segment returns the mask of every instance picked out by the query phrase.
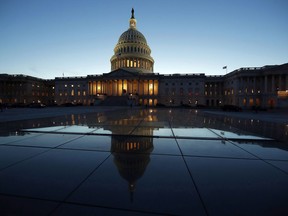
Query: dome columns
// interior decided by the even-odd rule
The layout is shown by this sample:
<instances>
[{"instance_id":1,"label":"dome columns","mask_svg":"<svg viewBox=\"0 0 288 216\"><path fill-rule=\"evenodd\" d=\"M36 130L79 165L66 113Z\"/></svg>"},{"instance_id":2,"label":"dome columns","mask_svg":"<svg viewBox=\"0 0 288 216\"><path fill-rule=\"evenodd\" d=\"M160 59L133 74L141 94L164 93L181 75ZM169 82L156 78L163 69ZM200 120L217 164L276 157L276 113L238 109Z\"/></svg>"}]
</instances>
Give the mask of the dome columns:
<instances>
[{"instance_id":1,"label":"dome columns","mask_svg":"<svg viewBox=\"0 0 288 216\"><path fill-rule=\"evenodd\" d=\"M150 71L153 71L153 62L150 60L139 58L131 57L128 57L124 58L115 58L115 59L111 61L111 71L116 70L120 68L138 68Z\"/></svg>"}]
</instances>

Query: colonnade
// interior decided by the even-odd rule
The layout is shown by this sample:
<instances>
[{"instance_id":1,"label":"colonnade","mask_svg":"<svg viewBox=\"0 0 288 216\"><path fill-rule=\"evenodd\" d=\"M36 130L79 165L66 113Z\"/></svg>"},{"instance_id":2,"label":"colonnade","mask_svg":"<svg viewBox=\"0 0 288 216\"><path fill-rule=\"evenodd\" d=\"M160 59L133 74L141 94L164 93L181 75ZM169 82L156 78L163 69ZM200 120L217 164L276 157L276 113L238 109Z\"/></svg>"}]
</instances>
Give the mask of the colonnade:
<instances>
[{"instance_id":1,"label":"colonnade","mask_svg":"<svg viewBox=\"0 0 288 216\"><path fill-rule=\"evenodd\" d=\"M115 59L111 64L111 70L115 70L121 68L140 68L154 72L153 71L153 63L150 61L146 59L138 58L122 58L120 59Z\"/></svg>"},{"instance_id":2,"label":"colonnade","mask_svg":"<svg viewBox=\"0 0 288 216\"><path fill-rule=\"evenodd\" d=\"M89 81L89 95L105 94L108 96L120 96L128 94L130 94L142 96L146 95L149 96L158 95L158 90L159 84L158 80L133 80L121 79L113 80L115 79L111 80L103 80Z\"/></svg>"},{"instance_id":3,"label":"colonnade","mask_svg":"<svg viewBox=\"0 0 288 216\"><path fill-rule=\"evenodd\" d=\"M246 93L266 93L276 93L276 91L284 91L288 90L288 75L286 74L279 74L275 75L266 75L262 76L242 77L239 78L239 89Z\"/></svg>"},{"instance_id":4,"label":"colonnade","mask_svg":"<svg viewBox=\"0 0 288 216\"><path fill-rule=\"evenodd\" d=\"M257 106L261 105L268 106L272 107L276 105L277 98L283 94L284 91L284 96L287 95L288 85L288 74L269 74L269 75L245 77L240 77L238 81L239 83L239 94L242 96L238 99L240 104L247 106L252 106L256 105Z\"/></svg>"}]
</instances>

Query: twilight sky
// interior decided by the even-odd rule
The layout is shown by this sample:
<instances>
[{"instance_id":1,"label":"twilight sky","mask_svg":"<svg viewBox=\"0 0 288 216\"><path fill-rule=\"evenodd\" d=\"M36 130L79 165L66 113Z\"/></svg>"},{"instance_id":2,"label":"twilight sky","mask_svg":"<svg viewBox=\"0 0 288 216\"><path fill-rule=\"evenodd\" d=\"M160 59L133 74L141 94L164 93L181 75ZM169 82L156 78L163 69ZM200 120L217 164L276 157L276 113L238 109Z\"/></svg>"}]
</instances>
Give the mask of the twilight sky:
<instances>
[{"instance_id":1,"label":"twilight sky","mask_svg":"<svg viewBox=\"0 0 288 216\"><path fill-rule=\"evenodd\" d=\"M155 60L154 72L162 74L177 73L204 73L208 75L221 75L227 72L221 68L227 64L228 72L243 67L288 63L288 0L282 0L124 0L0 0L0 73L17 74L23 74L43 78L52 78L64 76L83 76L110 72L110 59L113 54L113 50L121 34L128 29L131 12L131 8L134 7L137 21L137 29L144 34L152 51L152 56Z\"/></svg>"}]
</instances>

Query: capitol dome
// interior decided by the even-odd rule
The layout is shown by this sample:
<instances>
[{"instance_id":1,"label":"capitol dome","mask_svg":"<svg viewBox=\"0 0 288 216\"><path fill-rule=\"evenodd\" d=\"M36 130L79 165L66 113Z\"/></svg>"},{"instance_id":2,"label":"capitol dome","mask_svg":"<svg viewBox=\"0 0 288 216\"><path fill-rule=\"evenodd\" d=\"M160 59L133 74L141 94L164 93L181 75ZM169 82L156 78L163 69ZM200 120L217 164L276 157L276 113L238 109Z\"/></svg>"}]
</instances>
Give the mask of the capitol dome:
<instances>
[{"instance_id":1,"label":"capitol dome","mask_svg":"<svg viewBox=\"0 0 288 216\"><path fill-rule=\"evenodd\" d=\"M147 43L146 39L141 32L137 30L136 26L137 22L134 16L134 9L132 9L132 13L131 17L129 21L129 29L122 34L119 39L114 49L114 54L111 59L111 71L116 70L120 68L129 68L136 72L145 73L153 73L154 59L150 56L151 50Z\"/></svg>"}]
</instances>

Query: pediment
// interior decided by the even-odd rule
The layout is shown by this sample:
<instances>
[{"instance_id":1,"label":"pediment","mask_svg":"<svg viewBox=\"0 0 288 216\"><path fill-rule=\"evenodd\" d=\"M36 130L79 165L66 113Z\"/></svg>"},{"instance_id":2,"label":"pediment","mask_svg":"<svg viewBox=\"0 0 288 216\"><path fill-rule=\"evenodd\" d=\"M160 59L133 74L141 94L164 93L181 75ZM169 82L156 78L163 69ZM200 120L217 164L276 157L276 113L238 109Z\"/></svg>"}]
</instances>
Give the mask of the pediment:
<instances>
[{"instance_id":1,"label":"pediment","mask_svg":"<svg viewBox=\"0 0 288 216\"><path fill-rule=\"evenodd\" d=\"M121 78L125 77L128 78L132 77L131 78L135 77L139 75L139 73L125 70L123 69L118 69L116 70L115 70L109 73L105 74L103 74L103 77L108 78Z\"/></svg>"}]
</instances>

